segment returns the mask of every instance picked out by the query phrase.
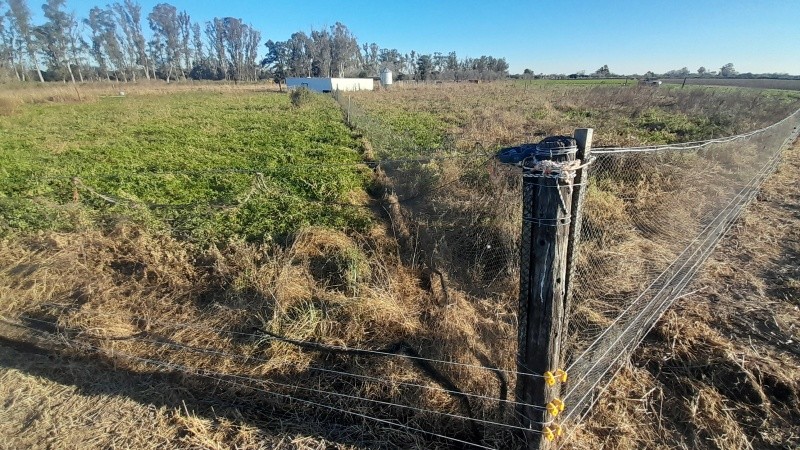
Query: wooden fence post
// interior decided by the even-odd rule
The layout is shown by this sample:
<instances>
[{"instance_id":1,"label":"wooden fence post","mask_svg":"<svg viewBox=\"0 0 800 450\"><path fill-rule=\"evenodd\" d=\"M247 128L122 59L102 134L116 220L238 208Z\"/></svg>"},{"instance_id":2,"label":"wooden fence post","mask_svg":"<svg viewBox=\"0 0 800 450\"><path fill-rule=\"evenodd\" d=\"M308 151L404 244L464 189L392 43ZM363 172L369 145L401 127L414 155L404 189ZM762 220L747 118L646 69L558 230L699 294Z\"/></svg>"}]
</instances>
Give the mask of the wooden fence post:
<instances>
[{"instance_id":1,"label":"wooden fence post","mask_svg":"<svg viewBox=\"0 0 800 450\"><path fill-rule=\"evenodd\" d=\"M564 307L565 311L565 319L564 330L567 326L566 321L570 314L571 302L574 293L573 284L578 245L580 241L583 207L588 185L588 168L584 167L576 171L573 183L573 192L572 196L573 212L570 226L567 262L566 294ZM581 161L581 165L585 165L591 160L591 149L593 137L593 128L581 128L574 131L574 137L577 147L576 159Z\"/></svg>"},{"instance_id":2,"label":"wooden fence post","mask_svg":"<svg viewBox=\"0 0 800 450\"><path fill-rule=\"evenodd\" d=\"M516 414L522 427L529 431L523 431L523 449L534 450L549 448L549 441L544 437L545 425L552 417L544 407L559 396L560 384L548 385L543 375L547 372L555 373L560 367L561 345L566 327L566 310L569 240L572 231L573 199L579 199L572 185L572 176L581 162L577 160L578 147L576 139L561 136L545 139L537 145L533 156L523 161L523 214L520 274L520 293L516 396Z\"/></svg>"}]
</instances>

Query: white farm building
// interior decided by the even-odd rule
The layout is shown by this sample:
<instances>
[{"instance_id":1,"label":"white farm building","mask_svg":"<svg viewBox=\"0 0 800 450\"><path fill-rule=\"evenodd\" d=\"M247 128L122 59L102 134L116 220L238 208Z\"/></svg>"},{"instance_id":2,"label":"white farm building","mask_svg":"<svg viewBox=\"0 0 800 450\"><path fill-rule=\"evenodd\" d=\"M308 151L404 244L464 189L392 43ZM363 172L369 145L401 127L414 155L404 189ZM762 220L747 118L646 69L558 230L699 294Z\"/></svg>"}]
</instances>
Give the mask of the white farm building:
<instances>
[{"instance_id":1,"label":"white farm building","mask_svg":"<svg viewBox=\"0 0 800 450\"><path fill-rule=\"evenodd\" d=\"M374 82L372 78L300 78L295 77L286 79L287 88L292 89L304 86L311 90L319 92L330 92L338 90L343 91L374 90Z\"/></svg>"}]
</instances>

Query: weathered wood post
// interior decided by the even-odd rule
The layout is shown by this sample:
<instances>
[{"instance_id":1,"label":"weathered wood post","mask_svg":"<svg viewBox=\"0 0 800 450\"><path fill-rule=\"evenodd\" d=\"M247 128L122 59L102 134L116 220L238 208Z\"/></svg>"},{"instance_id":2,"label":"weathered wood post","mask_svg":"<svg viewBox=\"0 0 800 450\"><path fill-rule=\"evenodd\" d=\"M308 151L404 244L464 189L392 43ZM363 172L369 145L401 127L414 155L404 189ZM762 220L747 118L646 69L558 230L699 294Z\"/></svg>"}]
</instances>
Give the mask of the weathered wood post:
<instances>
[{"instance_id":1,"label":"weathered wood post","mask_svg":"<svg viewBox=\"0 0 800 450\"><path fill-rule=\"evenodd\" d=\"M565 305L565 322L563 326L566 331L566 320L569 316L572 296L574 295L573 282L575 274L575 264L577 257L577 251L580 240L584 201L588 185L588 169L586 165L591 159L591 149L593 137L593 128L581 128L574 131L574 136L577 146L576 159L580 161L583 167L576 170L573 182L573 192L572 196L573 210L570 226L567 262L567 273Z\"/></svg>"},{"instance_id":2,"label":"weathered wood post","mask_svg":"<svg viewBox=\"0 0 800 450\"><path fill-rule=\"evenodd\" d=\"M537 145L531 156L523 161L523 223L521 253L519 323L516 395L516 412L521 426L525 428L523 448L532 450L547 449L550 443L545 437L545 425L553 418L544 406L559 398L560 384L548 385L543 373L554 373L560 368L561 346L566 326L568 261L570 234L576 231L573 222L573 205L581 196L573 188L573 180L582 163L577 156L579 151L577 139L559 136L545 139ZM591 131L580 136L584 144L591 139Z\"/></svg>"}]
</instances>

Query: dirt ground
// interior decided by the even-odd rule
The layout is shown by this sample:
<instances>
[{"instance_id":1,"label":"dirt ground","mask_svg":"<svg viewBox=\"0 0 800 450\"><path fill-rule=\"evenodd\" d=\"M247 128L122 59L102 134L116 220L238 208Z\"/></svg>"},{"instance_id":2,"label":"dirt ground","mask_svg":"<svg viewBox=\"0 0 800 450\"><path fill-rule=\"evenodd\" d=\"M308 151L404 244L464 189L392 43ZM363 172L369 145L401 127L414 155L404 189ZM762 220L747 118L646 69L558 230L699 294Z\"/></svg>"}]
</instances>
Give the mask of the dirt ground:
<instances>
[{"instance_id":1,"label":"dirt ground","mask_svg":"<svg viewBox=\"0 0 800 450\"><path fill-rule=\"evenodd\" d=\"M800 144L796 144L742 219L738 221L705 266L691 290L697 292L678 301L650 333L633 360L616 378L590 418L563 447L623 449L653 448L764 449L800 449L800 243L800 158ZM58 449L65 448L298 448L372 448L360 439L358 426L325 426L323 414L312 423L306 418L271 414L251 398L228 395L230 403L219 403L213 389L197 389L180 374L133 373L115 368L113 361L63 356L40 346L20 342L9 327L0 327L0 426L0 448Z\"/></svg>"}]
</instances>

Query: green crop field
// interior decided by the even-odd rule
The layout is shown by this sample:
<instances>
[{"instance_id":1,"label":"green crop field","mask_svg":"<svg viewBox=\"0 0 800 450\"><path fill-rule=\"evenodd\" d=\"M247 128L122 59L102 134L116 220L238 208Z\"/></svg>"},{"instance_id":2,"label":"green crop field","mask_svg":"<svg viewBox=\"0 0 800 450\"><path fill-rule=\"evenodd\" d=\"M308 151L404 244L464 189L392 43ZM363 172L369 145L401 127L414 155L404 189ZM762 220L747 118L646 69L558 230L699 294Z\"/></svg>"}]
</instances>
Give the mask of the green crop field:
<instances>
[{"instance_id":1,"label":"green crop field","mask_svg":"<svg viewBox=\"0 0 800 450\"><path fill-rule=\"evenodd\" d=\"M368 221L363 209L331 204L352 202L355 194L362 193L369 177L353 164L362 159L360 146L342 120L341 109L328 96L313 96L311 103L295 108L286 94L270 92L201 92L100 98L95 102L26 104L13 114L0 117L0 233L45 229L68 230L87 222L96 223L121 215L144 221L155 227L167 228L196 242L212 242L236 236L254 240L278 238L308 225L329 225L344 229L362 227Z\"/></svg>"}]
</instances>

